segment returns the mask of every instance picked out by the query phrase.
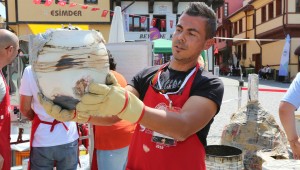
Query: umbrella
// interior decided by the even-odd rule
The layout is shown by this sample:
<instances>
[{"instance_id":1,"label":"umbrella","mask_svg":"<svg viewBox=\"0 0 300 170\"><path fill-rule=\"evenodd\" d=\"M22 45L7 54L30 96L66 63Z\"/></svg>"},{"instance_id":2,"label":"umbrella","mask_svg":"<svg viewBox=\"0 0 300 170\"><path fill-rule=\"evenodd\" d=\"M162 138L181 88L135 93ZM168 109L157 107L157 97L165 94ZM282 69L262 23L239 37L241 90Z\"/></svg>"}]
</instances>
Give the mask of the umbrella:
<instances>
[{"instance_id":1,"label":"umbrella","mask_svg":"<svg viewBox=\"0 0 300 170\"><path fill-rule=\"evenodd\" d=\"M114 12L113 18L112 21L109 35L109 39L108 43L116 43L125 42L124 30L123 25L123 21L122 17L121 8L120 6L116 6Z\"/></svg>"}]
</instances>

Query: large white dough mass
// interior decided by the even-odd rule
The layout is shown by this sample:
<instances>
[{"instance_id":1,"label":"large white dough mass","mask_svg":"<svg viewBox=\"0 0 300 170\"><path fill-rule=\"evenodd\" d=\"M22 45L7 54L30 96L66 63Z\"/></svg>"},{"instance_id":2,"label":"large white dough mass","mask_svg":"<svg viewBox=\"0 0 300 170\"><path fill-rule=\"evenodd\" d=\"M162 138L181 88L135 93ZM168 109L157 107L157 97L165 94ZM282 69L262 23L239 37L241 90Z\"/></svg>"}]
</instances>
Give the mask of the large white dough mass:
<instances>
[{"instance_id":1,"label":"large white dough mass","mask_svg":"<svg viewBox=\"0 0 300 170\"><path fill-rule=\"evenodd\" d=\"M102 35L98 32L93 30L85 31L87 30L78 30L56 29L35 37L34 42L31 47L33 51L37 51L36 56L33 54L32 66L37 83L43 95L50 99L55 103L67 109L75 109L76 104L80 101L80 99L87 90L88 83L92 81L99 83L105 83L105 79L109 69L109 65L107 52Z\"/></svg>"}]
</instances>

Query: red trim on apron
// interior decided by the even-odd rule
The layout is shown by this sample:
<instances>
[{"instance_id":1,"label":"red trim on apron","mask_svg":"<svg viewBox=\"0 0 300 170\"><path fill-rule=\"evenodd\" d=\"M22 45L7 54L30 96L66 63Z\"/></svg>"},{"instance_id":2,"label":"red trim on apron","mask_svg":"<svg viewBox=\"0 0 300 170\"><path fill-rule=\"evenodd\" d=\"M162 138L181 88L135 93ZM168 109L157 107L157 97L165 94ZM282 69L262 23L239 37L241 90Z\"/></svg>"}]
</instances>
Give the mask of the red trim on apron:
<instances>
[{"instance_id":1,"label":"red trim on apron","mask_svg":"<svg viewBox=\"0 0 300 170\"><path fill-rule=\"evenodd\" d=\"M57 121L55 118L53 122L51 122L43 121L39 119L38 114L37 116L34 112L34 118L32 122L32 125L30 137L30 151L32 148L32 144L34 139L34 135L38 127L41 123L44 124L46 124L51 125L50 132L52 132L53 131L55 126L60 123L62 123L65 128L68 131L69 130L67 126L66 126L64 122ZM28 163L28 170L30 170L30 160Z\"/></svg>"},{"instance_id":2,"label":"red trim on apron","mask_svg":"<svg viewBox=\"0 0 300 170\"><path fill-rule=\"evenodd\" d=\"M11 153L10 140L11 122L10 113L8 108L10 107L10 103L9 88L3 75L1 71L0 70L6 89L6 93L2 100L2 101L0 104L0 153L2 156L4 160L4 164L3 165L2 170L10 170L11 166Z\"/></svg>"},{"instance_id":3,"label":"red trim on apron","mask_svg":"<svg viewBox=\"0 0 300 170\"><path fill-rule=\"evenodd\" d=\"M205 170L205 150L197 135L195 134L191 136L184 141L178 142L176 146L165 146L155 143L151 141L153 131L144 127L138 124L135 130L130 147L128 157L127 169L156 170L163 170L167 169L178 170L186 169L191 170ZM168 94L169 98L172 100L172 104L174 108L181 108L188 99L193 81L200 66L197 63L196 70L187 82L181 94ZM169 102L163 95L158 93L150 86L149 86L144 99L144 104L152 108L158 108L162 106L166 107L169 106ZM157 83L157 73L165 67L167 66L165 65L160 68L154 77L153 83Z\"/></svg>"}]
</instances>

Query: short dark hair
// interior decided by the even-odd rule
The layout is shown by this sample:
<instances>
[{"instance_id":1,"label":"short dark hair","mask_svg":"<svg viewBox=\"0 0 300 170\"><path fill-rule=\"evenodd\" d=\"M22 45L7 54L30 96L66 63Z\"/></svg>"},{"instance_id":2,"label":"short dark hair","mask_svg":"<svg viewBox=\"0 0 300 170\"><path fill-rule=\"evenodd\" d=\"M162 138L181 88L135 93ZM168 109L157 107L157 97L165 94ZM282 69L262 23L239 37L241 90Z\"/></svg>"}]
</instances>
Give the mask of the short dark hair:
<instances>
[{"instance_id":1,"label":"short dark hair","mask_svg":"<svg viewBox=\"0 0 300 170\"><path fill-rule=\"evenodd\" d=\"M114 70L115 71L116 70L116 66L117 64L115 62L114 58L109 50L107 50L107 52L109 59L109 64L110 70Z\"/></svg>"},{"instance_id":2,"label":"short dark hair","mask_svg":"<svg viewBox=\"0 0 300 170\"><path fill-rule=\"evenodd\" d=\"M216 32L216 28L217 24L216 19L216 15L212 8L208 7L204 2L190 2L189 4L183 12L184 13L190 16L200 16L207 19L206 30L206 39L209 39L214 37Z\"/></svg>"}]
</instances>

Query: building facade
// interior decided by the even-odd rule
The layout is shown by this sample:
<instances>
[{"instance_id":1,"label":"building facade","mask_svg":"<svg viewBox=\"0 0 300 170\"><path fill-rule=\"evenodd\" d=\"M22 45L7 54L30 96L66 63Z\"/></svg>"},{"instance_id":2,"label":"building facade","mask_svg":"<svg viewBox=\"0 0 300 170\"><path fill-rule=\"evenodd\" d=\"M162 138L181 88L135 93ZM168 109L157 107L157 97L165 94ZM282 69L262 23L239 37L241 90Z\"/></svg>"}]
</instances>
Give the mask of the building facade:
<instances>
[{"instance_id":1,"label":"building facade","mask_svg":"<svg viewBox=\"0 0 300 170\"><path fill-rule=\"evenodd\" d=\"M70 25L69 24L77 26L83 29L92 29L99 30L103 34L105 39L107 39L109 31L111 19L110 13L112 10L110 1L90 0L78 0L74 1L70 0L64 0L62 4L60 0L51 0L53 1L45 0L14 0L16 1L7 0L5 1L6 11L6 16L7 28L15 32L21 39L23 35L37 34L45 31L50 28L59 28ZM107 11L106 16L102 15L103 11Z\"/></svg>"},{"instance_id":2,"label":"building facade","mask_svg":"<svg viewBox=\"0 0 300 170\"><path fill-rule=\"evenodd\" d=\"M232 37L232 27L231 22L226 18L229 16L240 9L243 5L243 1L241 0L238 1L234 0L225 0L224 5L218 8L216 13L218 18L217 23L218 23L218 27L216 35L218 37ZM214 52L215 58L215 64L220 66L221 68L226 67L229 65L234 64L233 62L232 49L232 40L228 39L216 38L216 43Z\"/></svg>"},{"instance_id":3,"label":"building facade","mask_svg":"<svg viewBox=\"0 0 300 170\"><path fill-rule=\"evenodd\" d=\"M28 35L42 33L51 28L61 28L69 25L76 26L85 30L92 29L100 31L106 40L108 39L113 12L115 6L121 6L123 18L125 41L151 41L160 38L169 40L172 39L172 35L175 30L176 24L180 15L190 1L188 0L160 0L162 1L147 0L75 0L3 0L6 7L6 27L16 33L22 41L23 39L28 41ZM214 9L224 4L224 0L202 0ZM213 50L212 47L208 52L208 56L212 56ZM211 71L213 68L212 61L209 61ZM25 53L27 51L22 49Z\"/></svg>"},{"instance_id":4,"label":"building facade","mask_svg":"<svg viewBox=\"0 0 300 170\"><path fill-rule=\"evenodd\" d=\"M231 32L233 40L232 41L232 53L236 54L241 66L245 68L254 67L256 74L262 66L268 65L275 70L274 75L276 78L278 75L278 71L280 67L282 53L285 42L286 35L289 34L291 38L290 45L289 61L288 65L289 76L285 76L285 80L289 81L300 71L299 57L294 52L300 43L300 4L299 0L256 0L248 1L244 0L242 8L227 17L227 20L230 21L232 30Z\"/></svg>"}]
</instances>

